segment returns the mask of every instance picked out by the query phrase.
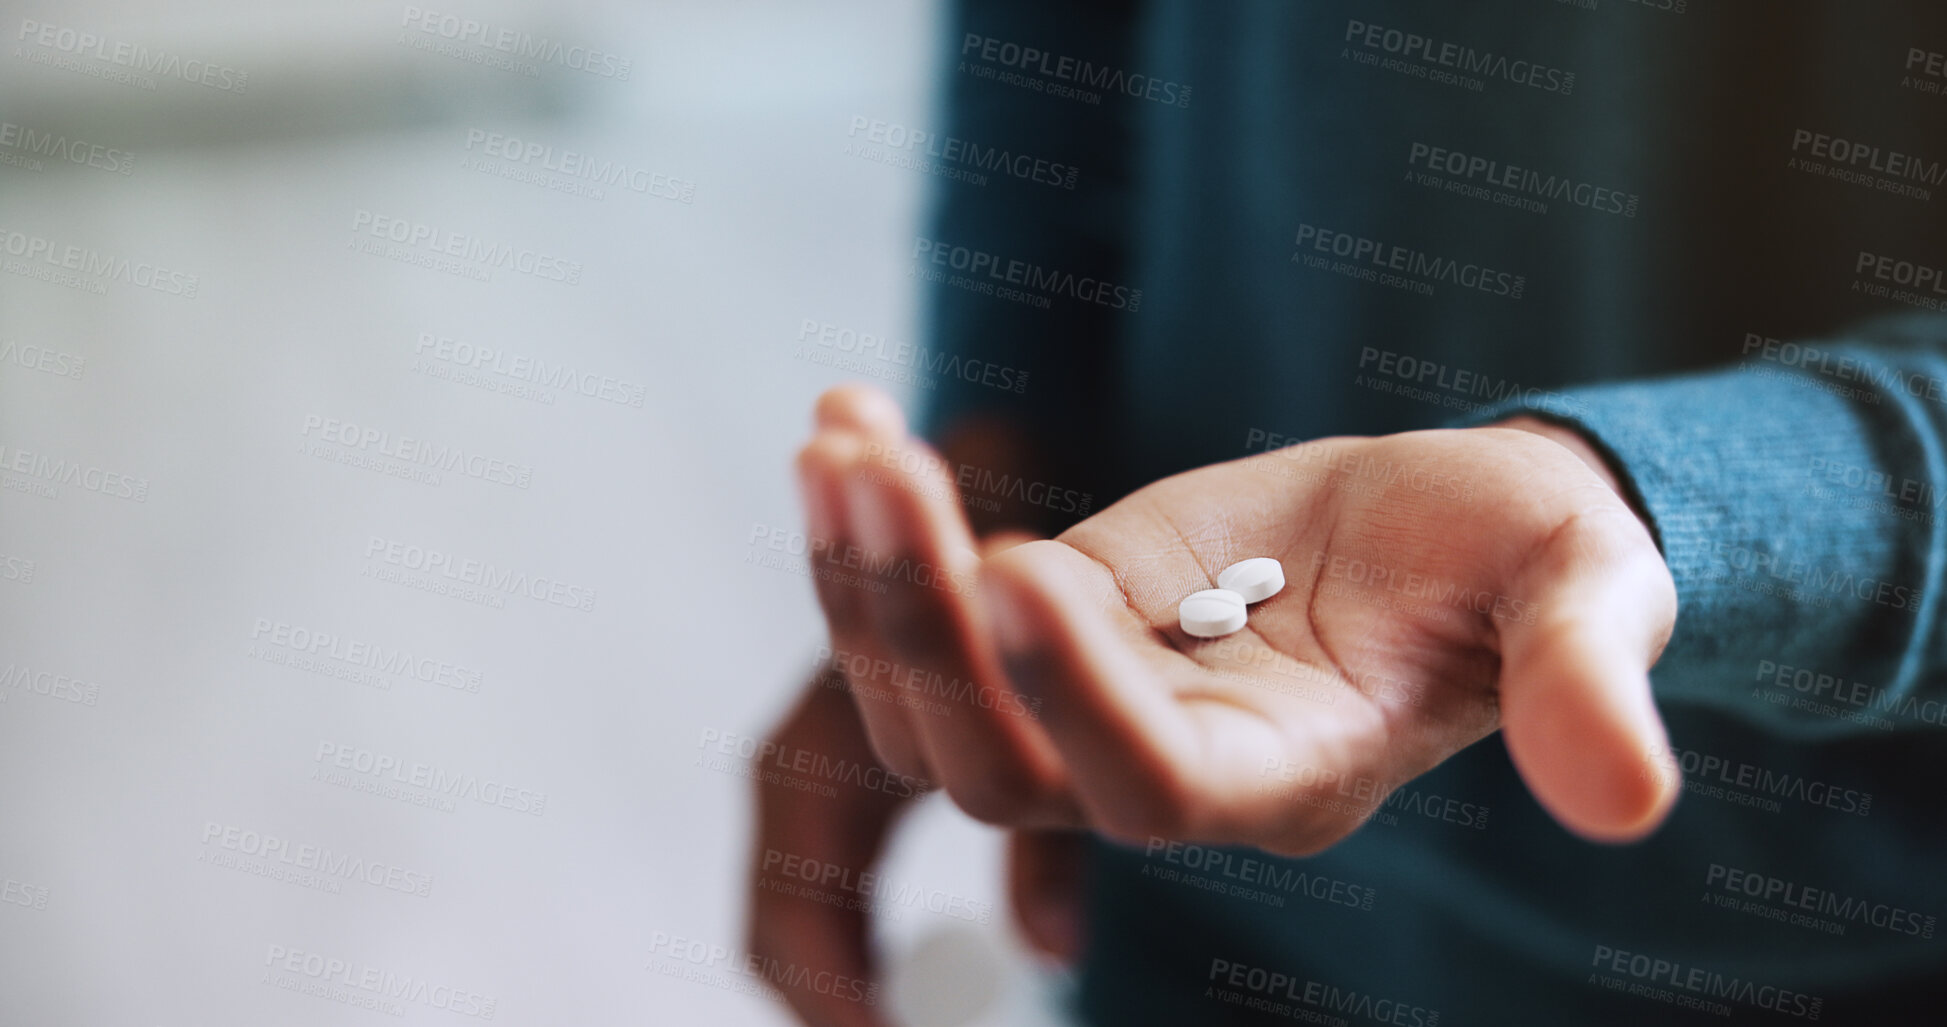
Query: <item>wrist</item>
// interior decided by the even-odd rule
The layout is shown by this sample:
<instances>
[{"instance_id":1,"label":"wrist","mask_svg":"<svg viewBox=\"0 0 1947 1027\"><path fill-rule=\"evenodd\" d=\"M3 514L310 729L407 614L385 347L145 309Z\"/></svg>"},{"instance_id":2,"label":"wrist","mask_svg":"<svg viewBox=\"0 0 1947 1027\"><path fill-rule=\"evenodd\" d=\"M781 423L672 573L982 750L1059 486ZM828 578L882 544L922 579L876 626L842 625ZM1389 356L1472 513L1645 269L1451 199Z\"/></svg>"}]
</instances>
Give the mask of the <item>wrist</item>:
<instances>
[{"instance_id":1,"label":"wrist","mask_svg":"<svg viewBox=\"0 0 1947 1027\"><path fill-rule=\"evenodd\" d=\"M1633 497L1632 491L1624 485L1620 472L1604 454L1584 435L1575 429L1529 416L1517 416L1489 425L1495 427L1519 430L1547 438L1573 453L1637 515L1647 526L1649 522L1646 512Z\"/></svg>"}]
</instances>

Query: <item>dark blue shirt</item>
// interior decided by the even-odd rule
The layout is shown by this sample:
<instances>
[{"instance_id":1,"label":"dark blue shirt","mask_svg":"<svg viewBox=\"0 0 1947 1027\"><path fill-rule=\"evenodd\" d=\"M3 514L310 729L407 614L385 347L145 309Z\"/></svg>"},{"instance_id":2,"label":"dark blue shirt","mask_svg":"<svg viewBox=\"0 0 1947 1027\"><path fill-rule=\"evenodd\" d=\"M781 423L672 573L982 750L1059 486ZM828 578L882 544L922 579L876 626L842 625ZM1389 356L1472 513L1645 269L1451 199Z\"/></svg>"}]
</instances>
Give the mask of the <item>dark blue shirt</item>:
<instances>
[{"instance_id":1,"label":"dark blue shirt","mask_svg":"<svg viewBox=\"0 0 1947 1027\"><path fill-rule=\"evenodd\" d=\"M938 213L914 247L916 274L930 281L931 348L961 369L934 392L926 430L944 443L998 419L1031 433L1034 457L1011 470L1085 504L1012 500L1002 517L1054 527L1162 475L1324 435L1387 433L1529 412L1577 426L1611 457L1648 519L1679 586L1678 633L1652 677L1687 789L1669 823L1647 843L1611 849L1575 840L1538 809L1493 737L1406 786L1354 837L1314 859L1285 861L1247 850L1095 848L1080 1013L1091 1023L1609 1024L1813 1021L1848 1024L1940 1023L1947 969L1934 918L1947 909L1942 589L1947 553L1938 487L1947 483L1947 306L1947 14L1937 5L1584 0L1055 3L968 3L952 20L940 131Z\"/></svg>"}]
</instances>

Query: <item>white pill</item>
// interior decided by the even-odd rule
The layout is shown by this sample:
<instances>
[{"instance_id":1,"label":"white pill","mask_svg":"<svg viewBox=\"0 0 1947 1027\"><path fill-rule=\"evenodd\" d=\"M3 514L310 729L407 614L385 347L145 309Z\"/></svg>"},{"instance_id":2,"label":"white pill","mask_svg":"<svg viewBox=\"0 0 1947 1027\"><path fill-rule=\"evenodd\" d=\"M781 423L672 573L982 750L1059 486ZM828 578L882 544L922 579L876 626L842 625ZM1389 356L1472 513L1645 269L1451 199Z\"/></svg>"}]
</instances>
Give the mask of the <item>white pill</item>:
<instances>
[{"instance_id":1,"label":"white pill","mask_svg":"<svg viewBox=\"0 0 1947 1027\"><path fill-rule=\"evenodd\" d=\"M1260 557L1243 560L1228 567L1217 576L1218 587L1241 594L1247 603L1256 603L1280 592L1286 583L1280 562L1274 558Z\"/></svg>"},{"instance_id":2,"label":"white pill","mask_svg":"<svg viewBox=\"0 0 1947 1027\"><path fill-rule=\"evenodd\" d=\"M1200 638L1216 638L1233 633L1243 628L1247 620L1246 604L1243 597L1234 591L1220 588L1199 591L1185 598L1179 605L1179 621L1182 628L1189 635Z\"/></svg>"}]
</instances>

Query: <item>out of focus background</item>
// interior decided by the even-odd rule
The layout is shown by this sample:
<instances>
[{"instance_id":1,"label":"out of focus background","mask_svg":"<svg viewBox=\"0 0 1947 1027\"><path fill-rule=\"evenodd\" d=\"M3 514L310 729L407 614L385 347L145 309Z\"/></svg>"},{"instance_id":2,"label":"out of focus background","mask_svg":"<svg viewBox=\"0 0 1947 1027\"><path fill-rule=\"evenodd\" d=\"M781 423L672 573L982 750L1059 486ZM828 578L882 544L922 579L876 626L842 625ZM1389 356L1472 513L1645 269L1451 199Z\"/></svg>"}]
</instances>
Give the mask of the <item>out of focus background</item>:
<instances>
[{"instance_id":1,"label":"out of focus background","mask_svg":"<svg viewBox=\"0 0 1947 1027\"><path fill-rule=\"evenodd\" d=\"M764 734L811 669L822 630L807 578L763 559L771 539L803 528L788 469L818 391L851 375L830 366L844 332L915 340L920 327L905 258L928 196L926 176L848 153L855 118L925 126L933 116L940 11L909 0L591 3L50 0L0 4L0 901L0 1019L9 1024L786 1024L748 978L696 966L693 953L741 948L749 784L723 756ZM1032 1024L1045 987L1009 938L993 836L936 802L910 823L885 873L930 899L882 911L892 1007L911 1024Z\"/></svg>"}]
</instances>

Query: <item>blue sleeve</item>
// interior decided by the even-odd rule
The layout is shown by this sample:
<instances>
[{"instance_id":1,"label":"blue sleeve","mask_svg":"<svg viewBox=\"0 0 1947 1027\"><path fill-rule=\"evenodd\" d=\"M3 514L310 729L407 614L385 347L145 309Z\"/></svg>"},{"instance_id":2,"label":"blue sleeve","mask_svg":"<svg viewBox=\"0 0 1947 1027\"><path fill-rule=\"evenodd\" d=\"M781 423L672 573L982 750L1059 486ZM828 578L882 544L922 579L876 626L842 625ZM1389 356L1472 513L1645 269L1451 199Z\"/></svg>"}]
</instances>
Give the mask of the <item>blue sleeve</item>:
<instances>
[{"instance_id":1,"label":"blue sleeve","mask_svg":"<svg viewBox=\"0 0 1947 1027\"><path fill-rule=\"evenodd\" d=\"M1840 342L1791 342L1747 336L1744 362L1730 369L1659 380L1581 388L1538 402L1513 401L1468 421L1478 423L1523 413L1577 429L1608 457L1650 525L1678 587L1679 611L1674 637L1652 676L1659 699L1708 703L1801 737L1916 730L1947 726L1947 652L1941 632L1943 563L1947 558L1940 489L1947 475L1947 318L1917 317L1881 323Z\"/></svg>"}]
</instances>

